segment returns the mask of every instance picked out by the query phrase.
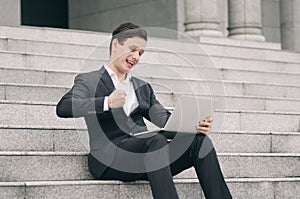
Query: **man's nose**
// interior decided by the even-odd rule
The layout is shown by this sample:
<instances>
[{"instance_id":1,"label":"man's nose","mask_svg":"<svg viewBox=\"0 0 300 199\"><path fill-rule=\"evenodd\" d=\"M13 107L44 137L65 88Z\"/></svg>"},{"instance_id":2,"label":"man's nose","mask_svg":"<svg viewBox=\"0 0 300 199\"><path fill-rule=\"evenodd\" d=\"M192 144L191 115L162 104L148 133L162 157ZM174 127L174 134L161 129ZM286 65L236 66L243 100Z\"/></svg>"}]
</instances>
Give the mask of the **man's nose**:
<instances>
[{"instance_id":1,"label":"man's nose","mask_svg":"<svg viewBox=\"0 0 300 199\"><path fill-rule=\"evenodd\" d=\"M139 60L140 56L140 55L138 51L137 51L133 53L133 57L137 62Z\"/></svg>"}]
</instances>

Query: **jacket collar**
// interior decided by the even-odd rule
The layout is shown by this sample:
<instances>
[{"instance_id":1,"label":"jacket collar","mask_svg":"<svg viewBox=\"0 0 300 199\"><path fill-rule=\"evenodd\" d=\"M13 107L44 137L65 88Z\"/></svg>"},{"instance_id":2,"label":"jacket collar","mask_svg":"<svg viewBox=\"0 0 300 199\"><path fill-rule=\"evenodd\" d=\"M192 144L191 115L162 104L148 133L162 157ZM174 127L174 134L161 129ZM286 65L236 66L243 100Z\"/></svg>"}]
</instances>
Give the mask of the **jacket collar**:
<instances>
[{"instance_id":1,"label":"jacket collar","mask_svg":"<svg viewBox=\"0 0 300 199\"><path fill-rule=\"evenodd\" d=\"M109 93L113 92L115 89L114 85L111 78L106 70L104 66L102 66L99 71L100 75L100 79L103 84L103 86L104 84L108 92ZM100 84L100 81L99 82Z\"/></svg>"}]
</instances>

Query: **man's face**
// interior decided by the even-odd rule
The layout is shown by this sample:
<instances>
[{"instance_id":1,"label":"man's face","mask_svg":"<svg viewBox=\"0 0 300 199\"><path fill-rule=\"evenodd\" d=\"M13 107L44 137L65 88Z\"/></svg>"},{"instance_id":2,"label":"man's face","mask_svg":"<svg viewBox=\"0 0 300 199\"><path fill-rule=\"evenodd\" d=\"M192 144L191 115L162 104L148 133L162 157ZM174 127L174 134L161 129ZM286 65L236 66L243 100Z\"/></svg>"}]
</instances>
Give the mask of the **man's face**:
<instances>
[{"instance_id":1,"label":"man's face","mask_svg":"<svg viewBox=\"0 0 300 199\"><path fill-rule=\"evenodd\" d=\"M141 56L144 52L146 41L143 39L139 37L134 37L126 39L123 43L119 43L117 39L114 40L112 44L112 52L111 57L113 60L113 65L114 69L118 70L118 72L125 73L129 72L134 66L138 63Z\"/></svg>"}]
</instances>

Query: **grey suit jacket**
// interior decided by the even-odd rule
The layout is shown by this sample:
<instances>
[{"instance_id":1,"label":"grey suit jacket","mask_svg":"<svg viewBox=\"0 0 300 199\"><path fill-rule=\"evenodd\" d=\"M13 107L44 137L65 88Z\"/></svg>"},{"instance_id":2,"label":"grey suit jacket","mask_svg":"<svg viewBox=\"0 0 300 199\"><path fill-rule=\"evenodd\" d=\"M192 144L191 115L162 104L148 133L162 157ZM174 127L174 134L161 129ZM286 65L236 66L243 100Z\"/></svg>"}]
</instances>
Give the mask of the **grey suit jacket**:
<instances>
[{"instance_id":1,"label":"grey suit jacket","mask_svg":"<svg viewBox=\"0 0 300 199\"><path fill-rule=\"evenodd\" d=\"M147 131L143 118L145 118L159 127L163 127L170 116L170 112L163 107L156 98L152 88L149 83L132 76L132 80L139 105L128 117L124 112L123 108L111 109L108 111L103 111L104 98L112 93L115 89L111 78L103 66L100 70L80 74L75 77L74 84L70 91L67 92L58 103L56 108L56 112L59 117L67 118L70 117L84 117L88 129L90 142L90 155L94 157L101 163L98 169L100 174L113 162L116 150L116 145L123 140L137 132Z\"/></svg>"}]
</instances>

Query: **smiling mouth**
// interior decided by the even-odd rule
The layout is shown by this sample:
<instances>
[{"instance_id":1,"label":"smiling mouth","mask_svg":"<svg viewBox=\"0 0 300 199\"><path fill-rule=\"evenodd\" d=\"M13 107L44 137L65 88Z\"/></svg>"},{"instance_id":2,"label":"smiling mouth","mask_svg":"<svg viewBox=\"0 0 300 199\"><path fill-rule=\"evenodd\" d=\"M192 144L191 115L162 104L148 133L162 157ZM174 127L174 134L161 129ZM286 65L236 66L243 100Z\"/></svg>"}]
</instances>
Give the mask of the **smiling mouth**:
<instances>
[{"instance_id":1,"label":"smiling mouth","mask_svg":"<svg viewBox=\"0 0 300 199\"><path fill-rule=\"evenodd\" d=\"M131 67L135 65L135 62L131 61L127 59L126 60L126 61Z\"/></svg>"}]
</instances>

